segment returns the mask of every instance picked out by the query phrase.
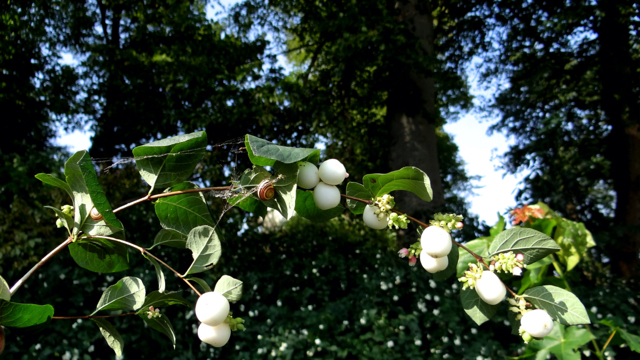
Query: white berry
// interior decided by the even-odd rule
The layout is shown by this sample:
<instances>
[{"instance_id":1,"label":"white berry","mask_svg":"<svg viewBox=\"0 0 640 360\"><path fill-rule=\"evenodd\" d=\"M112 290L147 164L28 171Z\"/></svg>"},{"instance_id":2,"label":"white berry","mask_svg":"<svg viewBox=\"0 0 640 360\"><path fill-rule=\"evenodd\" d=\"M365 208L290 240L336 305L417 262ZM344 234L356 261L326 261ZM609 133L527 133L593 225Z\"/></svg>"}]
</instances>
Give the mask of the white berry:
<instances>
[{"instance_id":1,"label":"white berry","mask_svg":"<svg viewBox=\"0 0 640 360\"><path fill-rule=\"evenodd\" d=\"M201 323L198 329L198 336L200 340L215 347L221 347L225 345L228 341L230 339L231 331L229 324L225 323L222 323L217 326L210 326L204 323Z\"/></svg>"},{"instance_id":2,"label":"white berry","mask_svg":"<svg viewBox=\"0 0 640 360\"><path fill-rule=\"evenodd\" d=\"M376 229L385 229L388 225L387 214L383 213L376 214L375 212L381 210L377 206L367 205L363 213L363 220L365 224L371 228ZM379 215L383 215L380 218Z\"/></svg>"},{"instance_id":3,"label":"white berry","mask_svg":"<svg viewBox=\"0 0 640 360\"><path fill-rule=\"evenodd\" d=\"M217 326L224 322L229 313L230 307L228 300L221 294L216 292L206 292L200 296L196 304L195 313L199 321L210 326Z\"/></svg>"},{"instance_id":4,"label":"white berry","mask_svg":"<svg viewBox=\"0 0 640 360\"><path fill-rule=\"evenodd\" d=\"M337 185L342 183L346 177L347 174L344 166L341 162L336 159L330 159L323 162L320 166L318 174L321 180L327 184L332 185Z\"/></svg>"},{"instance_id":5,"label":"white berry","mask_svg":"<svg viewBox=\"0 0 640 360\"><path fill-rule=\"evenodd\" d=\"M521 329L525 331L535 338L542 338L548 335L552 331L554 326L553 321L546 311L539 309L535 309L525 313L521 319Z\"/></svg>"},{"instance_id":6,"label":"white berry","mask_svg":"<svg viewBox=\"0 0 640 360\"><path fill-rule=\"evenodd\" d=\"M434 258L427 253L423 250L420 254L419 258L423 267L430 273L435 273L444 270L448 267L449 262L448 257Z\"/></svg>"},{"instance_id":7,"label":"white berry","mask_svg":"<svg viewBox=\"0 0 640 360\"><path fill-rule=\"evenodd\" d=\"M324 210L330 209L336 207L340 202L340 192L338 188L333 185L329 185L321 181L315 188L314 191L313 197L316 205L319 209Z\"/></svg>"},{"instance_id":8,"label":"white berry","mask_svg":"<svg viewBox=\"0 0 640 360\"><path fill-rule=\"evenodd\" d=\"M502 301L506 294L506 288L502 282L497 275L490 271L485 270L482 274L482 277L476 281L475 289L480 298L487 303L491 305L495 305Z\"/></svg>"},{"instance_id":9,"label":"white berry","mask_svg":"<svg viewBox=\"0 0 640 360\"><path fill-rule=\"evenodd\" d=\"M297 185L301 188L306 189L313 189L318 183L320 181L318 173L318 168L313 164L309 162L304 162L299 164L298 179Z\"/></svg>"},{"instance_id":10,"label":"white berry","mask_svg":"<svg viewBox=\"0 0 640 360\"><path fill-rule=\"evenodd\" d=\"M446 257L452 249L452 240L450 234L442 228L435 226L430 226L424 230L421 236L421 248L425 251L432 257L437 258Z\"/></svg>"}]
</instances>

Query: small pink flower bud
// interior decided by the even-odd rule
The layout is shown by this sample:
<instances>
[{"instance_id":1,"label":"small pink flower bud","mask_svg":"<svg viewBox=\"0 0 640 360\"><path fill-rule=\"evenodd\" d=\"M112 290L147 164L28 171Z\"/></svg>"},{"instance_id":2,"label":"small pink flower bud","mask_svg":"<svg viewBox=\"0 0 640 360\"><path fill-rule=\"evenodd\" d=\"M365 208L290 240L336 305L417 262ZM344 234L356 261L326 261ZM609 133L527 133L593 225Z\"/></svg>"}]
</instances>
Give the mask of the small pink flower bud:
<instances>
[{"instance_id":1,"label":"small pink flower bud","mask_svg":"<svg viewBox=\"0 0 640 360\"><path fill-rule=\"evenodd\" d=\"M415 266L417 261L417 258L415 256L411 256L411 258L409 260L409 266Z\"/></svg>"},{"instance_id":2,"label":"small pink flower bud","mask_svg":"<svg viewBox=\"0 0 640 360\"><path fill-rule=\"evenodd\" d=\"M519 262L522 262L524 259L524 254L520 253L519 252L516 256L516 260Z\"/></svg>"},{"instance_id":3,"label":"small pink flower bud","mask_svg":"<svg viewBox=\"0 0 640 360\"><path fill-rule=\"evenodd\" d=\"M400 258L404 258L409 254L409 250L406 248L402 248L402 249L398 251L398 255Z\"/></svg>"},{"instance_id":4,"label":"small pink flower bud","mask_svg":"<svg viewBox=\"0 0 640 360\"><path fill-rule=\"evenodd\" d=\"M464 224L461 222L457 222L456 224L456 228L459 230L463 228Z\"/></svg>"},{"instance_id":5,"label":"small pink flower bud","mask_svg":"<svg viewBox=\"0 0 640 360\"><path fill-rule=\"evenodd\" d=\"M154 307L152 306L150 306L149 309L149 311L154 311Z\"/></svg>"},{"instance_id":6,"label":"small pink flower bud","mask_svg":"<svg viewBox=\"0 0 640 360\"><path fill-rule=\"evenodd\" d=\"M345 178L348 178L349 176L349 174L347 173L345 173Z\"/></svg>"},{"instance_id":7,"label":"small pink flower bud","mask_svg":"<svg viewBox=\"0 0 640 360\"><path fill-rule=\"evenodd\" d=\"M521 276L522 272L522 269L519 267L514 267L512 272L514 276Z\"/></svg>"}]
</instances>

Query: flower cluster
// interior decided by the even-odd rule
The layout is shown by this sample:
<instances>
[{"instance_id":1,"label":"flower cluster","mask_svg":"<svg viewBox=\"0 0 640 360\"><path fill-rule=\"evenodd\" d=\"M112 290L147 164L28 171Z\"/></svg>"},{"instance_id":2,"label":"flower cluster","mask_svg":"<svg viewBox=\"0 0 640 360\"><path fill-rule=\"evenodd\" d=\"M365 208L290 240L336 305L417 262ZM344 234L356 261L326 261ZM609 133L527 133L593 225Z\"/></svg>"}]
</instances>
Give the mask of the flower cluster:
<instances>
[{"instance_id":1,"label":"flower cluster","mask_svg":"<svg viewBox=\"0 0 640 360\"><path fill-rule=\"evenodd\" d=\"M527 267L523 264L524 256L522 253L515 255L513 252L509 251L510 252L498 254L495 260L495 264L492 265L492 271L494 270L498 272L512 273L515 276L521 276L523 267Z\"/></svg>"},{"instance_id":2,"label":"flower cluster","mask_svg":"<svg viewBox=\"0 0 640 360\"><path fill-rule=\"evenodd\" d=\"M524 314L531 310L526 308L527 303L523 298L519 297L515 298L509 298L508 301L510 305L509 310L513 312L519 314L516 316L516 320L520 320Z\"/></svg>"},{"instance_id":3,"label":"flower cluster","mask_svg":"<svg viewBox=\"0 0 640 360\"><path fill-rule=\"evenodd\" d=\"M471 263L469 265L469 270L465 271L464 276L459 278L458 280L463 283L463 291L468 288L473 290L476 285L477 280L482 277L483 271L481 267L475 264Z\"/></svg>"},{"instance_id":4,"label":"flower cluster","mask_svg":"<svg viewBox=\"0 0 640 360\"><path fill-rule=\"evenodd\" d=\"M60 208L63 213L72 217L74 216L74 207L70 205L64 205ZM57 228L60 228L64 226L62 221L59 217L56 221L56 224Z\"/></svg>"},{"instance_id":5,"label":"flower cluster","mask_svg":"<svg viewBox=\"0 0 640 360\"><path fill-rule=\"evenodd\" d=\"M454 214L444 214L438 213L434 215L434 220L431 220L430 223L431 225L440 227L441 228L448 232L454 229L458 229L459 230L463 228L462 219L463 221L463 216Z\"/></svg>"},{"instance_id":6,"label":"flower cluster","mask_svg":"<svg viewBox=\"0 0 640 360\"><path fill-rule=\"evenodd\" d=\"M417 261L417 257L420 253L422 251L421 244L420 242L417 242L413 244L408 248L404 248L398 251L399 258L403 258L408 257L409 259L409 265L414 267Z\"/></svg>"},{"instance_id":7,"label":"flower cluster","mask_svg":"<svg viewBox=\"0 0 640 360\"><path fill-rule=\"evenodd\" d=\"M162 316L162 314L160 314L160 309L156 308L155 307L155 310L153 306L150 306L149 309L150 310L144 313L146 314L148 319L157 318Z\"/></svg>"}]
</instances>

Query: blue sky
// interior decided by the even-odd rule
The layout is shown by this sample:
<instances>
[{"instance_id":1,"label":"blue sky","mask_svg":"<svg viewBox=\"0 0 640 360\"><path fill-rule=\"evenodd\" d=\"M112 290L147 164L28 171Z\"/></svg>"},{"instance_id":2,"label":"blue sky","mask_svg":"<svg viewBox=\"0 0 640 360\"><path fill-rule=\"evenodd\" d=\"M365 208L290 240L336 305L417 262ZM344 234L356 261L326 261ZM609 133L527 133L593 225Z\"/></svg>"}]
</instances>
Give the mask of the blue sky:
<instances>
[{"instance_id":1,"label":"blue sky","mask_svg":"<svg viewBox=\"0 0 640 360\"><path fill-rule=\"evenodd\" d=\"M473 184L478 187L473 191L477 194L468 200L471 205L471 212L479 215L480 219L491 225L498 221L497 213L503 213L515 205L514 195L523 176L504 175L504 171L497 169L500 163L498 156L505 152L511 142L501 134L487 135L487 129L495 119L481 119L481 114L468 113L457 121L446 124L444 128L446 132L452 135L459 148L459 154L466 164L466 170L471 175L478 175L482 178ZM76 131L72 133L65 133L60 129L57 140L58 144L68 146L71 151L90 148L90 137L92 133L86 131ZM490 95L479 90L478 84L474 81L475 77L470 75L473 95ZM218 5L208 7L208 17L217 18L216 14L223 9ZM226 7L236 2L235 0L225 0L220 3ZM67 63L73 63L73 58L67 54L62 60Z\"/></svg>"}]
</instances>

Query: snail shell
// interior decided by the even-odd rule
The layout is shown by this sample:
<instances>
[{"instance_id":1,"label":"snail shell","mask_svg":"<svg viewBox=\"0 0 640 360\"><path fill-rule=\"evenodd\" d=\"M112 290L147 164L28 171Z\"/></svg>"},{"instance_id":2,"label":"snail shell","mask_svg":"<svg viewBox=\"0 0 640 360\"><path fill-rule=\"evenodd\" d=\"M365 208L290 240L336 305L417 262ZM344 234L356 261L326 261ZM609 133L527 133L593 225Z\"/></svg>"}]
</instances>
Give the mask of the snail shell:
<instances>
[{"instance_id":1,"label":"snail shell","mask_svg":"<svg viewBox=\"0 0 640 360\"><path fill-rule=\"evenodd\" d=\"M263 180L258 186L258 196L261 200L265 201L272 200L275 196L275 190L274 186L272 182L268 180Z\"/></svg>"},{"instance_id":2,"label":"snail shell","mask_svg":"<svg viewBox=\"0 0 640 360\"><path fill-rule=\"evenodd\" d=\"M98 221L102 220L103 218L103 217L95 207L90 211L90 216L93 220Z\"/></svg>"}]
</instances>

